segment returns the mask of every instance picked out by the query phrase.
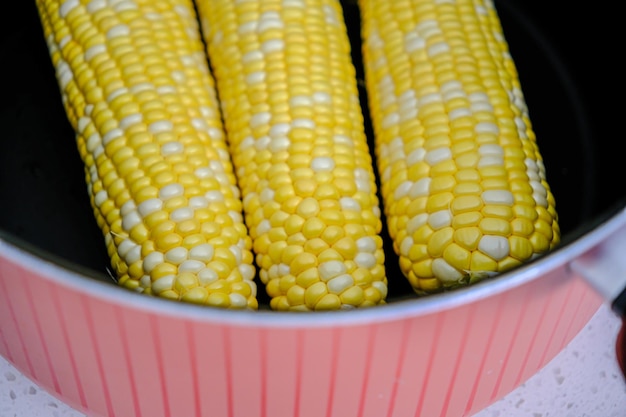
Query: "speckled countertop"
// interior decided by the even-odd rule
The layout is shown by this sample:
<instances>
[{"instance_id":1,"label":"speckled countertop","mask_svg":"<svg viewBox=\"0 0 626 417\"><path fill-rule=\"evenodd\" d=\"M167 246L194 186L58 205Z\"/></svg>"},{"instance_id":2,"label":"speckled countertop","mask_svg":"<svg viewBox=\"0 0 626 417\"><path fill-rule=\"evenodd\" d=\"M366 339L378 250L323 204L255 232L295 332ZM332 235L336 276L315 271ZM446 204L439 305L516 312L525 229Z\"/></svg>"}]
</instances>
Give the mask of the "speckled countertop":
<instances>
[{"instance_id":1,"label":"speckled countertop","mask_svg":"<svg viewBox=\"0 0 626 417\"><path fill-rule=\"evenodd\" d=\"M473 417L626 417L626 383L620 372L615 359L615 342L620 322L607 306L602 306L586 326L567 347L544 368L516 390ZM0 417L84 417L83 413L79 413L47 393L9 364L4 358L0 357Z\"/></svg>"}]
</instances>

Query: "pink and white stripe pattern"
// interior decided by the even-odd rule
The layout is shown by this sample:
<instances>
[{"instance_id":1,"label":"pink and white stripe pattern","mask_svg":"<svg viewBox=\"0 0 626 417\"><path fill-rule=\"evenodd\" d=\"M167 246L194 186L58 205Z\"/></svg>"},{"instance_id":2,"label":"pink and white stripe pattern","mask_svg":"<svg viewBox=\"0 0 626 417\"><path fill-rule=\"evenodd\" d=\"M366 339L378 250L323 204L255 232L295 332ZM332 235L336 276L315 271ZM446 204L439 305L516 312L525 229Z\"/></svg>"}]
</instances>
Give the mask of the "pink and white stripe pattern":
<instances>
[{"instance_id":1,"label":"pink and white stripe pattern","mask_svg":"<svg viewBox=\"0 0 626 417\"><path fill-rule=\"evenodd\" d=\"M22 255L0 250L0 354L54 395L90 416L107 417L352 417L448 417L470 416L510 392L553 358L585 325L600 305L602 299L581 280L560 267L540 279L528 280L505 291L430 311L390 310L380 306L381 319L372 314L365 319L349 320L284 320L274 312L206 312L195 306L182 307L95 282L32 257L26 267Z\"/></svg>"}]
</instances>

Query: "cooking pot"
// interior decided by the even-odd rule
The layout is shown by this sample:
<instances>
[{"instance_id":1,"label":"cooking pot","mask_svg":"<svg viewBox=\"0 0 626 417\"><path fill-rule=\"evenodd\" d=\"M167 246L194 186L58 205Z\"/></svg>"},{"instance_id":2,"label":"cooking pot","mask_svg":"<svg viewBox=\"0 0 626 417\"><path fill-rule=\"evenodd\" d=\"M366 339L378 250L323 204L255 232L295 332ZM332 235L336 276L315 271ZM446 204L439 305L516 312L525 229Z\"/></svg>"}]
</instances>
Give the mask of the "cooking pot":
<instances>
[{"instance_id":1,"label":"cooking pot","mask_svg":"<svg viewBox=\"0 0 626 417\"><path fill-rule=\"evenodd\" d=\"M63 107L33 1L9 2L2 30L3 71L0 152L0 354L53 395L90 416L204 416L333 417L470 416L513 390L550 361L584 326L602 303L611 303L619 314L625 303L626 256L626 187L621 186L622 159L617 146L623 121L616 115L621 86L609 47L617 47L617 37L611 37L617 18L601 8L567 8L538 0L496 2L517 67L557 205L563 237L561 245L551 253L497 277L466 288L420 298L413 294L388 253L389 304L364 310L302 314L270 311L261 289L260 311L226 311L138 295L115 285L109 274L105 246L90 209L81 164ZM353 3L344 4L358 58L358 13ZM615 360L622 361L623 351L618 349Z\"/></svg>"}]
</instances>

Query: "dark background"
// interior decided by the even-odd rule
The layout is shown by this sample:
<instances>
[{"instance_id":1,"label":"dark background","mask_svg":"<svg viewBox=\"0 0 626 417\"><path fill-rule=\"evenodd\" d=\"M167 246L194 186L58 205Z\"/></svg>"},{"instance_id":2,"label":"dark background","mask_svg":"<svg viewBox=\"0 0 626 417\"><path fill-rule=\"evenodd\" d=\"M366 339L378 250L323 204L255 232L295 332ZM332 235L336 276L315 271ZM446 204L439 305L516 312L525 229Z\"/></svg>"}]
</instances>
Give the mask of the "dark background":
<instances>
[{"instance_id":1,"label":"dark background","mask_svg":"<svg viewBox=\"0 0 626 417\"><path fill-rule=\"evenodd\" d=\"M621 148L624 138L624 72L621 68L622 37L617 34L623 25L621 15L607 7L576 7L574 2L531 0L496 1L511 50L519 71L522 85L556 201L565 242L574 238L622 204L626 193L623 170L625 163ZM106 270L108 263L102 237L93 218L86 191L83 168L75 146L74 136L65 116L34 1L20 0L5 3L0 35L0 71L2 82L0 100L0 237L39 252L44 257L59 257L72 266L92 270L92 275L108 281ZM350 24L355 60L360 60L358 40L358 11L352 2L345 2L345 13Z\"/></svg>"}]
</instances>

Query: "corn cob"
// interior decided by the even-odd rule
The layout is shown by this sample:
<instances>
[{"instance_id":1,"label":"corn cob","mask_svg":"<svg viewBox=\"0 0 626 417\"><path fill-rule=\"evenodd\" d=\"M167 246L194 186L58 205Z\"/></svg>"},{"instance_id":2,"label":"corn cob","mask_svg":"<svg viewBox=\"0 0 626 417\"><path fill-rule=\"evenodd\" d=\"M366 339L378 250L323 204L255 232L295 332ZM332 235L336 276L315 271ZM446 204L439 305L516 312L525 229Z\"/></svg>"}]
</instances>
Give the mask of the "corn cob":
<instances>
[{"instance_id":1,"label":"corn cob","mask_svg":"<svg viewBox=\"0 0 626 417\"><path fill-rule=\"evenodd\" d=\"M503 272L546 252L559 243L560 235L554 198L550 190L514 63L505 40L498 14L490 0L406 0L402 1L360 0L365 75L375 137L375 146L383 203L389 231L400 267L417 294L426 294L460 286Z\"/></svg>"},{"instance_id":2,"label":"corn cob","mask_svg":"<svg viewBox=\"0 0 626 417\"><path fill-rule=\"evenodd\" d=\"M273 310L329 310L371 306L385 302L387 283L380 233L382 226L373 166L364 131L364 122L358 95L355 68L351 60L349 41L340 4L334 0L254 0L250 1L198 0L197 6L209 59L213 68L234 164L243 198L244 214L252 240L260 278L265 286Z\"/></svg>"},{"instance_id":3,"label":"corn cob","mask_svg":"<svg viewBox=\"0 0 626 417\"><path fill-rule=\"evenodd\" d=\"M68 118L75 130L78 149L84 163L89 194L97 221L102 230L118 283L123 287L165 298L220 307L257 309L251 241L243 221L242 205L226 143L213 81L208 66L193 4L187 0L142 1L64 0L37 0L37 5Z\"/></svg>"}]
</instances>

